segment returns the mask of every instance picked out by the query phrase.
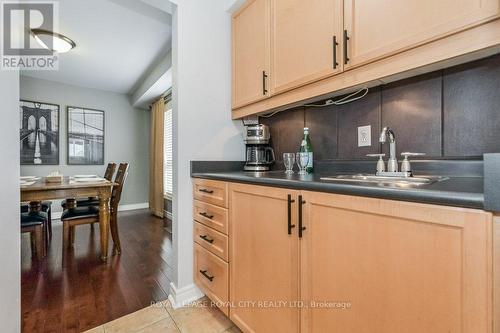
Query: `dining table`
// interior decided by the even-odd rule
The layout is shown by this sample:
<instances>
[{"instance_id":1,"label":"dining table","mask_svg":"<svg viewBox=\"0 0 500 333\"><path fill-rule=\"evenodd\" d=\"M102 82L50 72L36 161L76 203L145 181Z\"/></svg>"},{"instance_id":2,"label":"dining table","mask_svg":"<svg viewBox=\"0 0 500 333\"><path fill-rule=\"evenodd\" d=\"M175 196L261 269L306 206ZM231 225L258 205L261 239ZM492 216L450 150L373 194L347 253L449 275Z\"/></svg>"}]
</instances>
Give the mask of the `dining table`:
<instances>
[{"instance_id":1,"label":"dining table","mask_svg":"<svg viewBox=\"0 0 500 333\"><path fill-rule=\"evenodd\" d=\"M101 249L100 256L101 260L106 261L108 256L108 249L110 222L110 208L109 203L111 196L113 186L118 184L104 179L98 178L94 181L90 180L85 182L78 181L71 177L63 177L61 182L47 182L43 176L33 181L21 185L21 202L30 202L30 207L38 207L41 201L71 198L97 197L99 201L99 215L100 245Z\"/></svg>"}]
</instances>

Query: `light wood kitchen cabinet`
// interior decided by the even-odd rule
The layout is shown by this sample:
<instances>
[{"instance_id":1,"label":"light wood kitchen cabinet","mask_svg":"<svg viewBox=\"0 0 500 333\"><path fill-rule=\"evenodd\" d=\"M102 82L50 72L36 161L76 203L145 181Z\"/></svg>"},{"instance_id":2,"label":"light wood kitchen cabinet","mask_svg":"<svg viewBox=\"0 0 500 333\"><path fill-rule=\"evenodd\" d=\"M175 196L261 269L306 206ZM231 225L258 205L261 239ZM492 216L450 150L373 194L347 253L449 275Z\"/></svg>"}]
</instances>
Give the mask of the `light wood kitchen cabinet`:
<instances>
[{"instance_id":1,"label":"light wood kitchen cabinet","mask_svg":"<svg viewBox=\"0 0 500 333\"><path fill-rule=\"evenodd\" d=\"M197 200L193 200L193 216L194 220L199 222L222 233L227 234L228 232L228 216L227 209L205 202Z\"/></svg>"},{"instance_id":2,"label":"light wood kitchen cabinet","mask_svg":"<svg viewBox=\"0 0 500 333\"><path fill-rule=\"evenodd\" d=\"M203 291L208 297L219 304L219 308L227 315L229 314L229 308L227 307L228 297L228 282L229 276L228 267L228 263L218 257L196 243L194 245L194 281Z\"/></svg>"},{"instance_id":3,"label":"light wood kitchen cabinet","mask_svg":"<svg viewBox=\"0 0 500 333\"><path fill-rule=\"evenodd\" d=\"M498 286L498 276L493 276L493 218L491 213L479 210L343 195L282 189L269 187L230 183L229 188L230 257L229 296L231 302L230 319L246 332L368 332L398 333L403 332L492 332L494 283Z\"/></svg>"},{"instance_id":4,"label":"light wood kitchen cabinet","mask_svg":"<svg viewBox=\"0 0 500 333\"><path fill-rule=\"evenodd\" d=\"M194 198L202 202L208 203L222 207L227 208L227 183L219 181L204 179L194 179L193 184L193 194Z\"/></svg>"},{"instance_id":5,"label":"light wood kitchen cabinet","mask_svg":"<svg viewBox=\"0 0 500 333\"><path fill-rule=\"evenodd\" d=\"M298 0L272 0L272 54L273 74L271 78L274 88L274 92L278 93L341 72L343 67L342 54L342 43L343 23L342 0L312 0L308 1Z\"/></svg>"},{"instance_id":6,"label":"light wood kitchen cabinet","mask_svg":"<svg viewBox=\"0 0 500 333\"><path fill-rule=\"evenodd\" d=\"M500 0L403 0L368 1L364 0L247 0L241 9L232 16L233 50L233 92L232 119L274 111L279 111L307 103L329 98L364 87L371 87L467 62L498 53L500 42ZM333 39L334 35L338 43L336 51L338 66L333 69Z\"/></svg>"},{"instance_id":7,"label":"light wood kitchen cabinet","mask_svg":"<svg viewBox=\"0 0 500 333\"><path fill-rule=\"evenodd\" d=\"M340 303L329 308L303 308L301 332L386 332L492 332L492 214L483 211L368 198L310 192L301 192L305 201L303 216L305 229L300 243L301 259L301 298L307 304L317 304Z\"/></svg>"},{"instance_id":8,"label":"light wood kitchen cabinet","mask_svg":"<svg viewBox=\"0 0 500 333\"><path fill-rule=\"evenodd\" d=\"M233 107L238 107L266 98L271 95L271 90L269 82L270 76L270 33L271 35L270 8L271 4L270 0L249 0L245 4L232 18L232 52L233 56L232 61L232 89Z\"/></svg>"},{"instance_id":9,"label":"light wood kitchen cabinet","mask_svg":"<svg viewBox=\"0 0 500 333\"><path fill-rule=\"evenodd\" d=\"M457 32L498 16L499 12L499 0L407 0L403 1L399 0L368 1L358 0L344 0L344 25L349 39L347 43L348 49L348 60L345 66L347 68L364 64L419 45Z\"/></svg>"},{"instance_id":10,"label":"light wood kitchen cabinet","mask_svg":"<svg viewBox=\"0 0 500 333\"><path fill-rule=\"evenodd\" d=\"M215 301L220 310L227 315L229 315L229 266L230 258L228 248L229 239L228 230L228 183L223 181L200 179L193 179L193 238L194 244L193 279L196 284L211 300Z\"/></svg>"},{"instance_id":11,"label":"light wood kitchen cabinet","mask_svg":"<svg viewBox=\"0 0 500 333\"><path fill-rule=\"evenodd\" d=\"M296 225L296 203L290 203L290 212L288 204L288 195L296 200L297 192L292 190L237 184L230 184L229 190L230 214L230 299L233 306L230 311L230 319L246 332L282 332L291 333L299 331L299 309L290 305L299 299L299 285L298 274L299 264L298 241L295 231L288 233L288 217L290 217L290 225Z\"/></svg>"},{"instance_id":12,"label":"light wood kitchen cabinet","mask_svg":"<svg viewBox=\"0 0 500 333\"><path fill-rule=\"evenodd\" d=\"M215 230L200 223L194 222L194 242L198 244L219 257L224 260L228 262L228 236L221 233Z\"/></svg>"}]
</instances>

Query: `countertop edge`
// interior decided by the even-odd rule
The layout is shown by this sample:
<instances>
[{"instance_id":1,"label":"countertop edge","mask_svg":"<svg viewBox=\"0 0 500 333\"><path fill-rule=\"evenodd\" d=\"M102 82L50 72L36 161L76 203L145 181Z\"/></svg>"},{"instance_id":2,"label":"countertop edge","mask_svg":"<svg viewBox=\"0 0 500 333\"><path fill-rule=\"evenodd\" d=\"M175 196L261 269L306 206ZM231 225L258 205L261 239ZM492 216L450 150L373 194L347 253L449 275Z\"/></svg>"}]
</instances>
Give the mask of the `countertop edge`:
<instances>
[{"instance_id":1,"label":"countertop edge","mask_svg":"<svg viewBox=\"0 0 500 333\"><path fill-rule=\"evenodd\" d=\"M480 193L472 193L430 190L426 191L413 192L399 189L375 187L370 187L357 185L334 183L312 182L302 182L271 178L242 177L241 175L234 175L211 173L192 173L191 177L195 178L217 180L249 184L260 185L283 188L349 195L413 202L451 206L484 210L484 194Z\"/></svg>"}]
</instances>

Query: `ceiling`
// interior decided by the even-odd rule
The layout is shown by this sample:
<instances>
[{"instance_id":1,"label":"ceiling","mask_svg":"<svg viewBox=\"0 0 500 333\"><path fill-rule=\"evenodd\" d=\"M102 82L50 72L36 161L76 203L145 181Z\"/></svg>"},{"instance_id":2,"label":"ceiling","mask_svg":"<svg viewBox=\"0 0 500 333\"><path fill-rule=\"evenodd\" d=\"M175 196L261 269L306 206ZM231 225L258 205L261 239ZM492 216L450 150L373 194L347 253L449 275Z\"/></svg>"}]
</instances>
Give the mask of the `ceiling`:
<instances>
[{"instance_id":1,"label":"ceiling","mask_svg":"<svg viewBox=\"0 0 500 333\"><path fill-rule=\"evenodd\" d=\"M170 15L138 0L59 0L59 32L74 40L77 44L76 48L65 54L60 54L59 71L23 71L22 75L29 76L74 85L127 94L132 93L151 69L171 49L171 38L172 32Z\"/></svg>"}]
</instances>

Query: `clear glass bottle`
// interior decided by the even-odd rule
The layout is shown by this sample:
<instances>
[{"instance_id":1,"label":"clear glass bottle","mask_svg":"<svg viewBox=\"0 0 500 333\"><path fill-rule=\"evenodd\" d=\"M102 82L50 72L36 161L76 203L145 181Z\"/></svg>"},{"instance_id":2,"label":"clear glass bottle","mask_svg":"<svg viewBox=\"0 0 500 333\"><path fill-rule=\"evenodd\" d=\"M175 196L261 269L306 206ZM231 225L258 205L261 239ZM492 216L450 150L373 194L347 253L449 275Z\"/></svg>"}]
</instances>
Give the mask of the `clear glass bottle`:
<instances>
[{"instance_id":1,"label":"clear glass bottle","mask_svg":"<svg viewBox=\"0 0 500 333\"><path fill-rule=\"evenodd\" d=\"M311 140L309 134L309 128L305 126L304 131L304 137L301 143L300 150L300 152L305 152L309 153L309 160L308 164L306 168L307 173L313 173L313 148L311 142Z\"/></svg>"}]
</instances>

